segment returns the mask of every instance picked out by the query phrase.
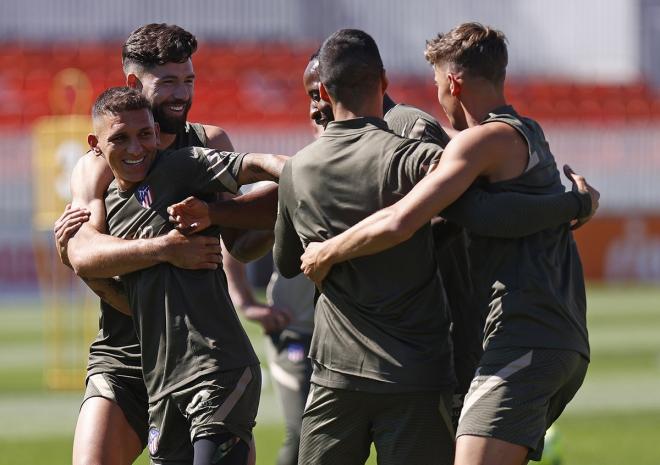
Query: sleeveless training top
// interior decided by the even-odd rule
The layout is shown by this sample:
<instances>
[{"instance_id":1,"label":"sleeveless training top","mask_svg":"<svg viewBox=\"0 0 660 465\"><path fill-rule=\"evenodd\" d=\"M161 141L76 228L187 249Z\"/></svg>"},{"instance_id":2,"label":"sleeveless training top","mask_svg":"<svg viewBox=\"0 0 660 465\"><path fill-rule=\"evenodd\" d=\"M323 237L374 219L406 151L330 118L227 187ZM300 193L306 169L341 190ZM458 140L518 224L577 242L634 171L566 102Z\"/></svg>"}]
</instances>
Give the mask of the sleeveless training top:
<instances>
[{"instance_id":1,"label":"sleeveless training top","mask_svg":"<svg viewBox=\"0 0 660 465\"><path fill-rule=\"evenodd\" d=\"M484 338L484 349L511 347L547 348L574 350L589 358L589 348L586 320L586 302L583 272L577 248L568 223L517 239L506 239L478 236L471 233L470 256L477 295L482 308L487 309ZM519 116L511 106L504 106L494 110L481 124L500 122L509 125L518 131L529 147L529 162L524 173L513 179L483 185L485 189L494 192L508 191L533 194L556 194L564 191L554 158L540 126L534 120Z\"/></svg>"}]
</instances>

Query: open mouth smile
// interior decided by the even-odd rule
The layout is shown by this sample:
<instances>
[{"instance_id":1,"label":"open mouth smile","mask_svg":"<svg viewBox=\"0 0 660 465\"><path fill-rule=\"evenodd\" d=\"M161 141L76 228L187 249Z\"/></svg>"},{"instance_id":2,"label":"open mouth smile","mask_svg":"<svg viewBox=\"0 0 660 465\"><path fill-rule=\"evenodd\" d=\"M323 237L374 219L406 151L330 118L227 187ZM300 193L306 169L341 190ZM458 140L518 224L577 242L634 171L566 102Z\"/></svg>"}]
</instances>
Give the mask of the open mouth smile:
<instances>
[{"instance_id":1,"label":"open mouth smile","mask_svg":"<svg viewBox=\"0 0 660 465\"><path fill-rule=\"evenodd\" d=\"M145 157L141 157L143 158L132 160L128 160L130 159L123 160L123 162L129 165L136 165L142 163L145 159Z\"/></svg>"}]
</instances>

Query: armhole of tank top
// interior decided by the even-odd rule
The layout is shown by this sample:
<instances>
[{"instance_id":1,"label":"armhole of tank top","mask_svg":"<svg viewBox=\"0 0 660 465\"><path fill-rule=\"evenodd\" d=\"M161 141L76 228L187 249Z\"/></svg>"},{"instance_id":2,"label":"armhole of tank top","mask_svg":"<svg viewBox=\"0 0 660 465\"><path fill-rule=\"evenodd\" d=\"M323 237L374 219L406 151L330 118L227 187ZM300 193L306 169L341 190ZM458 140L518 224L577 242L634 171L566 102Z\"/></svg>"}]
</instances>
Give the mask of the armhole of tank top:
<instances>
[{"instance_id":1,"label":"armhole of tank top","mask_svg":"<svg viewBox=\"0 0 660 465\"><path fill-rule=\"evenodd\" d=\"M495 118L485 122L486 124L492 122L501 122L507 124L515 130L520 134L526 143L528 148L528 157L526 167L523 173L526 173L538 163L538 160L533 160L534 153L529 139L523 130L515 125L510 121L506 119L502 118Z\"/></svg>"},{"instance_id":2,"label":"armhole of tank top","mask_svg":"<svg viewBox=\"0 0 660 465\"><path fill-rule=\"evenodd\" d=\"M201 143L202 141L202 146L206 148L208 147L208 138L205 131L204 126L203 124L199 123L191 123L191 126L200 141Z\"/></svg>"}]
</instances>

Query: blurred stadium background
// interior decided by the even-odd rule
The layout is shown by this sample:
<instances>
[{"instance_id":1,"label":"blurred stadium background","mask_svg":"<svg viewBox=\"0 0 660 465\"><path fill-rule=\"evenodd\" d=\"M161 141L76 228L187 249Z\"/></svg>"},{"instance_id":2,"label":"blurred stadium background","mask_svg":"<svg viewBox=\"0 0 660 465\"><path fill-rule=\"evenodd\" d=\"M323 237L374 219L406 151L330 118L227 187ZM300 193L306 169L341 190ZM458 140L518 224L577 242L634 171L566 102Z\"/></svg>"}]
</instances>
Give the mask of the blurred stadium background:
<instances>
[{"instance_id":1,"label":"blurred stadium background","mask_svg":"<svg viewBox=\"0 0 660 465\"><path fill-rule=\"evenodd\" d=\"M559 164L568 163L602 192L600 214L576 234L589 284L589 315L594 359L585 385L558 425L560 456L565 465L660 465L660 271L660 109L660 0L461 0L317 0L197 0L188 2L165 0L94 2L87 0L24 0L0 4L0 258L0 464L63 464L70 461L70 446L82 386L87 347L96 330L96 303L54 258L51 228L68 198L68 171L85 150L90 102L105 87L123 84L120 46L132 29L149 22L177 23L195 34L201 44L193 60L198 79L190 120L220 125L228 131L237 149L294 153L312 139L301 75L309 56L328 34L341 27L358 27L372 34L378 43L390 78L390 95L397 101L413 104L443 119L436 101L431 72L422 55L425 40L464 21L475 20L503 30L509 38L508 98L520 112L541 121ZM257 433L260 464L272 464L282 433L278 404L266 377ZM264 263L250 273L258 286L264 283ZM257 328L246 323L256 348L262 347Z\"/></svg>"}]
</instances>

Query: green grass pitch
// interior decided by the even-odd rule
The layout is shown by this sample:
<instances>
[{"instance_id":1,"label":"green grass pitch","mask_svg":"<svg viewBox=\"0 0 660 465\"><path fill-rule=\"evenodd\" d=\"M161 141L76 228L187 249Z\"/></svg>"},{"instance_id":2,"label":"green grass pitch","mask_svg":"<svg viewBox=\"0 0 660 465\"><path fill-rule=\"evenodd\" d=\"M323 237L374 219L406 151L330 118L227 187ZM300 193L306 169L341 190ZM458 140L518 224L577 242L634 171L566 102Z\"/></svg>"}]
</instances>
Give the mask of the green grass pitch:
<instances>
[{"instance_id":1,"label":"green grass pitch","mask_svg":"<svg viewBox=\"0 0 660 465\"><path fill-rule=\"evenodd\" d=\"M590 286L588 291L590 336L592 347L592 362L585 384L558 423L563 465L660 465L660 308L660 287L614 287ZM72 437L81 392L51 391L44 387L44 366L48 361L49 350L44 338L44 328L48 324L42 309L34 303L13 304L0 299L0 465L54 465L70 463ZM270 380L265 375L264 390L256 431L258 465L272 465L284 433L279 408ZM256 325L247 322L246 327L259 354L263 355L263 340ZM137 463L144 465L149 462L144 455ZM369 463L376 464L372 453Z\"/></svg>"}]
</instances>

